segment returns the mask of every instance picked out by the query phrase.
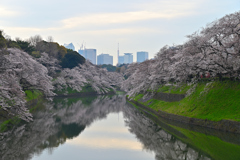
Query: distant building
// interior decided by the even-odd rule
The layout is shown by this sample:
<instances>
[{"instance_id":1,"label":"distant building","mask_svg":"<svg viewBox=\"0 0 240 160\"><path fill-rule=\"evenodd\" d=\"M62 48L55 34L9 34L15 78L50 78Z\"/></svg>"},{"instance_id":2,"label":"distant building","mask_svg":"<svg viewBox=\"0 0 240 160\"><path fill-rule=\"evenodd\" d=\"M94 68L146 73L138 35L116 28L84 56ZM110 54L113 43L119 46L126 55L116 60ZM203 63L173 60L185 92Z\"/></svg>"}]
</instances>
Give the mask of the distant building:
<instances>
[{"instance_id":1,"label":"distant building","mask_svg":"<svg viewBox=\"0 0 240 160\"><path fill-rule=\"evenodd\" d=\"M132 53L124 53L124 63L127 64L133 63L133 57Z\"/></svg>"},{"instance_id":2,"label":"distant building","mask_svg":"<svg viewBox=\"0 0 240 160\"><path fill-rule=\"evenodd\" d=\"M148 60L148 52L142 51L138 52L137 53L137 62L141 63L142 62L146 60Z\"/></svg>"},{"instance_id":3,"label":"distant building","mask_svg":"<svg viewBox=\"0 0 240 160\"><path fill-rule=\"evenodd\" d=\"M97 56L97 64L100 65L105 64L109 64L113 65L113 56L111 56L108 54L101 54Z\"/></svg>"},{"instance_id":4,"label":"distant building","mask_svg":"<svg viewBox=\"0 0 240 160\"><path fill-rule=\"evenodd\" d=\"M84 57L85 57L84 50L80 49L79 51L78 49L78 53Z\"/></svg>"},{"instance_id":5,"label":"distant building","mask_svg":"<svg viewBox=\"0 0 240 160\"><path fill-rule=\"evenodd\" d=\"M75 48L73 44L71 43L69 44L64 44L64 47L68 49L73 49L71 50L75 51Z\"/></svg>"},{"instance_id":6,"label":"distant building","mask_svg":"<svg viewBox=\"0 0 240 160\"><path fill-rule=\"evenodd\" d=\"M91 63L96 64L96 49L85 49L81 50L82 49L78 50L78 53L83 56L83 57L91 62Z\"/></svg>"},{"instance_id":7,"label":"distant building","mask_svg":"<svg viewBox=\"0 0 240 160\"><path fill-rule=\"evenodd\" d=\"M124 64L124 56L118 56L118 64Z\"/></svg>"}]
</instances>

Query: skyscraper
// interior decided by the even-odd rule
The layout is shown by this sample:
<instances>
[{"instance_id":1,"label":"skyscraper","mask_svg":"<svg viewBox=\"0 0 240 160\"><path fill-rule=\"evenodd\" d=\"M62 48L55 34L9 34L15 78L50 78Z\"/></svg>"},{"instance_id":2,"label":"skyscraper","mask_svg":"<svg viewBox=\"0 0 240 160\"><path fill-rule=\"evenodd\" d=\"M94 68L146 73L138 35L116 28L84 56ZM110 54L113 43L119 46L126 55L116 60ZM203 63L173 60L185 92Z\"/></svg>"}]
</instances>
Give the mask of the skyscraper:
<instances>
[{"instance_id":1,"label":"skyscraper","mask_svg":"<svg viewBox=\"0 0 240 160\"><path fill-rule=\"evenodd\" d=\"M79 49L78 52L78 53L84 57L85 57L84 50L83 49Z\"/></svg>"},{"instance_id":2,"label":"skyscraper","mask_svg":"<svg viewBox=\"0 0 240 160\"><path fill-rule=\"evenodd\" d=\"M103 54L103 53L97 56L97 64L100 65L105 64L109 64L113 65L113 56L111 56L108 54Z\"/></svg>"},{"instance_id":3,"label":"skyscraper","mask_svg":"<svg viewBox=\"0 0 240 160\"><path fill-rule=\"evenodd\" d=\"M96 64L96 49L81 49L77 51L79 52L78 53L82 55L85 59L89 60L91 63Z\"/></svg>"},{"instance_id":4,"label":"skyscraper","mask_svg":"<svg viewBox=\"0 0 240 160\"><path fill-rule=\"evenodd\" d=\"M118 63L119 65L124 63L124 56L118 56Z\"/></svg>"},{"instance_id":5,"label":"skyscraper","mask_svg":"<svg viewBox=\"0 0 240 160\"><path fill-rule=\"evenodd\" d=\"M69 44L64 44L64 47L68 49L73 49L71 50L75 51L75 48L73 44L71 43Z\"/></svg>"},{"instance_id":6,"label":"skyscraper","mask_svg":"<svg viewBox=\"0 0 240 160\"><path fill-rule=\"evenodd\" d=\"M124 53L124 63L127 64L133 63L133 57L132 53Z\"/></svg>"},{"instance_id":7,"label":"skyscraper","mask_svg":"<svg viewBox=\"0 0 240 160\"><path fill-rule=\"evenodd\" d=\"M141 62L140 63L148 59L148 52L142 51L138 52L137 53L137 62Z\"/></svg>"}]
</instances>

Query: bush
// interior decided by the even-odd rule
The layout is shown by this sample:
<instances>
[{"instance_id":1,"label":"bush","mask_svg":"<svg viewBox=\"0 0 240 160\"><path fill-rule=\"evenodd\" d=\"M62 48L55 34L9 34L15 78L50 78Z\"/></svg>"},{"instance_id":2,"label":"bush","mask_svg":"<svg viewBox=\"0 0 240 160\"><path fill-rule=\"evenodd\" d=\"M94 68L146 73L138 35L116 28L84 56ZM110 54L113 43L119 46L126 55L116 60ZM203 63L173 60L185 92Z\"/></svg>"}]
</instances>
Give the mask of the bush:
<instances>
[{"instance_id":1,"label":"bush","mask_svg":"<svg viewBox=\"0 0 240 160\"><path fill-rule=\"evenodd\" d=\"M2 34L4 32L0 30L0 49L5 48L7 47L6 42L6 40Z\"/></svg>"}]
</instances>

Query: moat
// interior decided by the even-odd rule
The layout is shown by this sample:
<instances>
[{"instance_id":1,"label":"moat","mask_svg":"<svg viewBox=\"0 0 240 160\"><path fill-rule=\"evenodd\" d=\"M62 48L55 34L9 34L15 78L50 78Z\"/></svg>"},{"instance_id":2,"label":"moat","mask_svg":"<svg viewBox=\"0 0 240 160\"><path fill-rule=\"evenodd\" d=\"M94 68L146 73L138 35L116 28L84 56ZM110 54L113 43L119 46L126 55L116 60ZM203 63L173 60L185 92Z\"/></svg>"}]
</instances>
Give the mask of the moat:
<instances>
[{"instance_id":1,"label":"moat","mask_svg":"<svg viewBox=\"0 0 240 160\"><path fill-rule=\"evenodd\" d=\"M2 134L0 138L0 157L4 160L63 160L68 159L75 160L79 159L98 160L131 160L135 159L142 160L183 159L199 160L222 159L240 159L240 135L228 133L191 126L187 126L184 124L177 124L163 120L155 121L146 114L137 109L131 104L125 101L125 95L116 95L112 96L100 96L82 97L56 98L51 102L47 101L39 102L38 106L33 112L34 121L30 123L21 123L12 130Z\"/></svg>"}]
</instances>

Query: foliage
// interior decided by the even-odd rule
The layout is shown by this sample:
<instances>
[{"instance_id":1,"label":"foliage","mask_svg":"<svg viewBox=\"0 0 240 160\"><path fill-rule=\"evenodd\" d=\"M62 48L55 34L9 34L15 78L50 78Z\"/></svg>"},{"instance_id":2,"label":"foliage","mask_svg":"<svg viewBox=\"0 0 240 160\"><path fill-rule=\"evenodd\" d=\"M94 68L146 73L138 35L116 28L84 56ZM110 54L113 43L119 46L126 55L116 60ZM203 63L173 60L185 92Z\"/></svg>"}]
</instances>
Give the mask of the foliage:
<instances>
[{"instance_id":1,"label":"foliage","mask_svg":"<svg viewBox=\"0 0 240 160\"><path fill-rule=\"evenodd\" d=\"M87 84L83 86L81 91L82 93L91 92L95 92L95 90L93 90L92 86L89 84Z\"/></svg>"},{"instance_id":2,"label":"foliage","mask_svg":"<svg viewBox=\"0 0 240 160\"><path fill-rule=\"evenodd\" d=\"M58 58L56 59L61 60L67 53L67 51L65 47L59 45L58 43L54 42L47 42L43 40L41 41L36 43L36 50L42 53L44 52L48 54L51 57Z\"/></svg>"},{"instance_id":3,"label":"foliage","mask_svg":"<svg viewBox=\"0 0 240 160\"><path fill-rule=\"evenodd\" d=\"M40 52L38 51L33 51L31 54L32 56L36 58L40 58L41 56Z\"/></svg>"},{"instance_id":4,"label":"foliage","mask_svg":"<svg viewBox=\"0 0 240 160\"><path fill-rule=\"evenodd\" d=\"M170 46L163 46L153 60L145 61L141 63L134 63L128 66L127 70L123 73L129 78L122 84L122 89L128 92L130 96L140 93L142 91L152 90L153 91L161 85L164 85L168 83L181 83L201 81L204 78L215 80L217 76L220 80L227 77L233 79L240 79L240 12L227 15L222 18L211 23L204 28L200 32L196 32L188 36L188 40L182 45Z\"/></svg>"},{"instance_id":5,"label":"foliage","mask_svg":"<svg viewBox=\"0 0 240 160\"><path fill-rule=\"evenodd\" d=\"M0 32L0 49L5 48L7 47L6 42L6 40L3 35L3 31L1 29Z\"/></svg>"},{"instance_id":6,"label":"foliage","mask_svg":"<svg viewBox=\"0 0 240 160\"><path fill-rule=\"evenodd\" d=\"M9 115L13 116L17 116L22 119L26 121L32 121L32 116L29 112L25 105L26 103L24 91L35 89L40 90L47 96L51 96L55 94L52 92L53 88L51 81L51 77L47 76L48 71L47 68L42 65L36 61L28 54L18 49L7 49L8 54L4 55L0 57L0 104L2 107L1 109L5 110Z\"/></svg>"},{"instance_id":7,"label":"foliage","mask_svg":"<svg viewBox=\"0 0 240 160\"><path fill-rule=\"evenodd\" d=\"M30 101L34 99L36 99L42 96L43 95L41 91L37 90L26 90L25 92L26 96L26 100L29 101Z\"/></svg>"},{"instance_id":8,"label":"foliage","mask_svg":"<svg viewBox=\"0 0 240 160\"><path fill-rule=\"evenodd\" d=\"M98 93L99 94L104 94L116 89L113 88L116 87L120 87L122 80L123 82L123 77L121 74L114 72L107 72L107 70L99 67L92 64L88 61L87 61L83 64L78 66L71 69L67 68L64 69L56 79L53 83L56 89L56 90L61 91L65 89L63 88L69 87L79 92L82 92L82 90L86 84L90 85L92 89Z\"/></svg>"},{"instance_id":9,"label":"foliage","mask_svg":"<svg viewBox=\"0 0 240 160\"><path fill-rule=\"evenodd\" d=\"M105 68L110 72L115 72L117 67L115 66L113 66L109 64L105 64L101 65L101 68Z\"/></svg>"},{"instance_id":10,"label":"foliage","mask_svg":"<svg viewBox=\"0 0 240 160\"><path fill-rule=\"evenodd\" d=\"M83 64L85 62L85 58L80 55L80 54L75 51L74 51L67 49L67 53L62 60L63 61L59 64L64 68L69 68L71 69L79 65L79 64Z\"/></svg>"},{"instance_id":11,"label":"foliage","mask_svg":"<svg viewBox=\"0 0 240 160\"><path fill-rule=\"evenodd\" d=\"M46 41L42 40L41 36L37 35L26 40L22 40L16 37L16 41L12 40L8 37L5 39L1 30L0 37L4 42L0 51L0 102L1 110L7 112L10 117L18 117L26 121L32 121L32 115L26 107L26 101L28 101L43 95L46 96L54 96L53 89L58 93L69 94L77 92L96 92L100 94L104 94L115 90L115 88L119 88L123 79L121 74L113 72L107 72L107 70L94 65L89 62L85 62L85 59L75 51L67 49L64 47L53 41L51 37Z\"/></svg>"},{"instance_id":12,"label":"foliage","mask_svg":"<svg viewBox=\"0 0 240 160\"><path fill-rule=\"evenodd\" d=\"M16 44L16 46L19 46L23 51L29 53L27 54L31 54L34 50L35 52L35 48L32 46L31 46L29 42L21 40L22 39L16 39L16 42L12 44Z\"/></svg>"},{"instance_id":13,"label":"foliage","mask_svg":"<svg viewBox=\"0 0 240 160\"><path fill-rule=\"evenodd\" d=\"M9 129L10 129L15 125L19 123L20 123L20 119L16 117L15 117L11 119L9 119L5 121L0 124L0 132L3 132Z\"/></svg>"}]
</instances>

